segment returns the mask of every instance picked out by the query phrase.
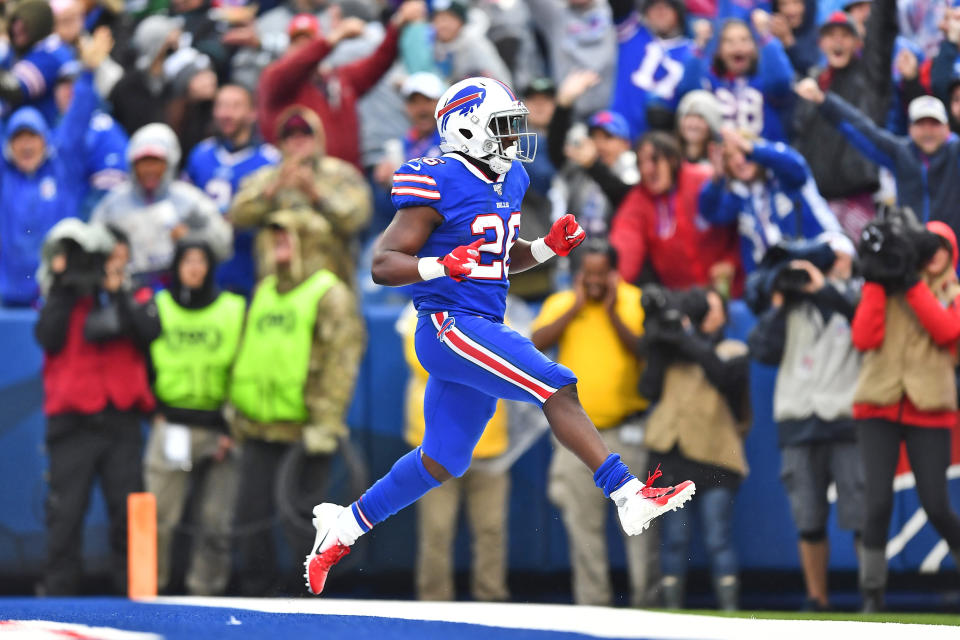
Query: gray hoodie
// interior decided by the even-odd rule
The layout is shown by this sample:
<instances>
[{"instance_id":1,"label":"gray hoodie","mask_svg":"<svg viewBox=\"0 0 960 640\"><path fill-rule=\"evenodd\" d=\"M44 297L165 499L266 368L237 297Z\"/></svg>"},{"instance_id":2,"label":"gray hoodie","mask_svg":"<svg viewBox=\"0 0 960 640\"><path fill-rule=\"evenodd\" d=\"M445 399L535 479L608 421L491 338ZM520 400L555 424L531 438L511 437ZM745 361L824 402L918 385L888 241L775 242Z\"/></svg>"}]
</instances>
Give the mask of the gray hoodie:
<instances>
[{"instance_id":1,"label":"gray hoodie","mask_svg":"<svg viewBox=\"0 0 960 640\"><path fill-rule=\"evenodd\" d=\"M174 242L170 232L181 223L205 239L221 262L229 257L232 251L232 227L223 219L214 201L196 187L173 177L181 155L179 144L173 130L165 124L153 123L143 127L133 134L128 147L128 158L131 168L130 178L109 192L94 210L91 220L117 227L129 236L131 245L131 274L138 275L165 270L170 266L174 252ZM168 165L164 180L154 193L148 195L137 181L134 165L135 161L144 156L164 157Z\"/></svg>"}]
</instances>

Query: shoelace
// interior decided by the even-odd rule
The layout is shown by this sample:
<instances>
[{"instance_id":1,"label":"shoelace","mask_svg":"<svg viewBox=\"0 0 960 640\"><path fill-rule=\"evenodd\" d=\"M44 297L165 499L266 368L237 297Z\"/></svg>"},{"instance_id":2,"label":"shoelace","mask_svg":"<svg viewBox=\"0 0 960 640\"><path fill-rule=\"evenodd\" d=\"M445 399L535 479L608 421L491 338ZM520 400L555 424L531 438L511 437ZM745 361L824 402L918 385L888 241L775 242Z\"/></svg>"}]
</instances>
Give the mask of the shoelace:
<instances>
[{"instance_id":1,"label":"shoelace","mask_svg":"<svg viewBox=\"0 0 960 640\"><path fill-rule=\"evenodd\" d=\"M643 488L640 493L644 498L656 498L669 493L673 490L673 487L651 487L651 483L663 475L660 469L660 465L659 463L652 475L648 470L648 478Z\"/></svg>"}]
</instances>

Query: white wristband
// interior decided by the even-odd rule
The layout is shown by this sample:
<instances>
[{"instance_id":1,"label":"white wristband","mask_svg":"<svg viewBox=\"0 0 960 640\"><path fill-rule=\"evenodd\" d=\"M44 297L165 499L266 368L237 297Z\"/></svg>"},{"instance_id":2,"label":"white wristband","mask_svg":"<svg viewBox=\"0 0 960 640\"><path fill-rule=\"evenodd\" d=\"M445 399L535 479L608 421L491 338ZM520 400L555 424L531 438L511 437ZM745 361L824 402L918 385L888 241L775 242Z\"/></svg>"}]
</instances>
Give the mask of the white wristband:
<instances>
[{"instance_id":1,"label":"white wristband","mask_svg":"<svg viewBox=\"0 0 960 640\"><path fill-rule=\"evenodd\" d=\"M542 263L557 255L554 251L547 246L543 238L539 238L530 243L530 249L533 256L538 263Z\"/></svg>"},{"instance_id":2,"label":"white wristband","mask_svg":"<svg viewBox=\"0 0 960 640\"><path fill-rule=\"evenodd\" d=\"M425 257L418 260L418 271L421 277L424 281L442 277L446 275L443 265L438 260L436 257Z\"/></svg>"}]
</instances>

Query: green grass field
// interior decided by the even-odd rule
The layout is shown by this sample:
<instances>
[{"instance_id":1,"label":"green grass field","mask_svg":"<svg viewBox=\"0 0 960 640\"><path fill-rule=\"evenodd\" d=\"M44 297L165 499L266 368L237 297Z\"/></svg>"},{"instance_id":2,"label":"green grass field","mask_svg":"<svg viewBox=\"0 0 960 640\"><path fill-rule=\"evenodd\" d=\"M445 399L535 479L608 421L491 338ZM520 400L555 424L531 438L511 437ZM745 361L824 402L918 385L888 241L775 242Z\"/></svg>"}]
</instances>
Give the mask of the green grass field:
<instances>
[{"instance_id":1,"label":"green grass field","mask_svg":"<svg viewBox=\"0 0 960 640\"><path fill-rule=\"evenodd\" d=\"M709 610L684 610L669 612L678 613L711 616L759 619L853 621L940 625L947 625L960 626L960 614L891 613L869 614L861 614L849 612L832 612L828 613L761 611L748 611L724 612Z\"/></svg>"}]
</instances>

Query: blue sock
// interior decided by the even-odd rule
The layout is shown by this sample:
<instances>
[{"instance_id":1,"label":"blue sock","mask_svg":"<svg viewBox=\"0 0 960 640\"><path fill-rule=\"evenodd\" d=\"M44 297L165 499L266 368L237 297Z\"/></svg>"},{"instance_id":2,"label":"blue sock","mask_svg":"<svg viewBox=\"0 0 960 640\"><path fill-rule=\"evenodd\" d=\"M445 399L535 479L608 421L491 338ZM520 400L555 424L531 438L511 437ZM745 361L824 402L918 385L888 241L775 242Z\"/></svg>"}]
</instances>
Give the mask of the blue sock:
<instances>
[{"instance_id":1,"label":"blue sock","mask_svg":"<svg viewBox=\"0 0 960 640\"><path fill-rule=\"evenodd\" d=\"M367 532L375 525L417 500L430 490L441 484L426 469L422 462L420 446L399 459L387 474L380 479L358 500L350 506L355 518L363 531Z\"/></svg>"},{"instance_id":2,"label":"blue sock","mask_svg":"<svg viewBox=\"0 0 960 640\"><path fill-rule=\"evenodd\" d=\"M611 453L605 460L597 470L594 475L594 480L596 485L603 490L605 497L610 497L610 494L635 477L630 472L627 466L622 462L619 454Z\"/></svg>"}]
</instances>

